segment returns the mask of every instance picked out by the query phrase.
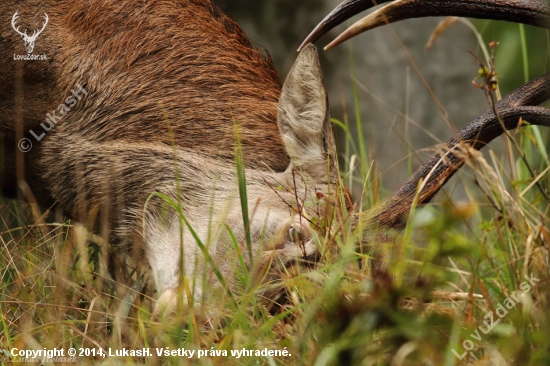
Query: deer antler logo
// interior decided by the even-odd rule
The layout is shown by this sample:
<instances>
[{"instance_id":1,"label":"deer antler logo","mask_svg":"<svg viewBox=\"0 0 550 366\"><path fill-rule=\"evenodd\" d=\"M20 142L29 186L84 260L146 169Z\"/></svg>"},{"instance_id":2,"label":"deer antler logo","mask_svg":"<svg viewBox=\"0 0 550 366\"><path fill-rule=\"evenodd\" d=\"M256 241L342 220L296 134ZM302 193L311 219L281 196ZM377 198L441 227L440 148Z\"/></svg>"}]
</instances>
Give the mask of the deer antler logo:
<instances>
[{"instance_id":1,"label":"deer antler logo","mask_svg":"<svg viewBox=\"0 0 550 366\"><path fill-rule=\"evenodd\" d=\"M20 32L19 27L16 27L16 22L19 17L18 15L18 11L16 11L12 18L12 22L11 23L14 30L21 36L25 43L25 47L28 54L32 54L35 44L36 39L42 32L45 28L49 20L48 15L44 13L45 20L42 27L39 31L35 30L31 36L27 35L27 28L24 32Z\"/></svg>"}]
</instances>

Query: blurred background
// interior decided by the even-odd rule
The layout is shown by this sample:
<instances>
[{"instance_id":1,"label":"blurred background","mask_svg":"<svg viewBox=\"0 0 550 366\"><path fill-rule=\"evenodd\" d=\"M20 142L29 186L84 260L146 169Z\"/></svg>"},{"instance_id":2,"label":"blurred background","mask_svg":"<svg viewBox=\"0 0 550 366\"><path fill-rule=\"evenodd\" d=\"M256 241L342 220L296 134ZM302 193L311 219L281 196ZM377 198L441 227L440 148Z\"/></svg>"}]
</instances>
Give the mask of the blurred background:
<instances>
[{"instance_id":1,"label":"blurred background","mask_svg":"<svg viewBox=\"0 0 550 366\"><path fill-rule=\"evenodd\" d=\"M363 14L341 25L317 42L330 99L333 119L349 124L349 133L354 139L362 138L365 144L365 153L344 142L345 133L337 128L342 156L356 155L353 165L362 164L363 174L369 174L372 162L383 186L388 191L396 189L421 162L432 153L435 145L449 139L453 133L490 107L483 91L474 87L472 83L478 73L479 65L470 51L486 63L476 34L467 24L475 26L486 47L493 41L500 42L496 49L496 69L500 88L503 96L530 78L543 74L550 69L550 43L548 31L528 26L523 27L525 43L522 44L521 25L502 22L475 20L457 21L438 37L430 49L425 50L425 46L435 28L444 18L413 19L372 30L326 52L320 50L349 25L361 18ZM296 49L320 20L339 4L340 0L282 0L268 1L246 0L214 0L220 7L238 21L255 44L268 50L282 78L286 75L297 55ZM447 187L460 199L461 189L455 178ZM356 182L353 194L357 198L362 188L360 182ZM501 152L502 138L490 145ZM350 161L346 159L341 167L344 172L349 171ZM547 138L547 132L543 130L543 136Z\"/></svg>"}]
</instances>

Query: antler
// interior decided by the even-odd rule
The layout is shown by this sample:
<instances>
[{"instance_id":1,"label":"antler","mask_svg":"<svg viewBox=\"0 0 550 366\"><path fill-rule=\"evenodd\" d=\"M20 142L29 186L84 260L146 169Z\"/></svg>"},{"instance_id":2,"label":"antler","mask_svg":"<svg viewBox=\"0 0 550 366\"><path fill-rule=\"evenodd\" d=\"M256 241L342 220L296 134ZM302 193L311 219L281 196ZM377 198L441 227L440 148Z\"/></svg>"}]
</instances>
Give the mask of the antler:
<instances>
[{"instance_id":1,"label":"antler","mask_svg":"<svg viewBox=\"0 0 550 366\"><path fill-rule=\"evenodd\" d=\"M526 24L546 28L550 28L550 2L546 0L396 0L391 3L375 11L351 26L327 46L325 50L333 47L356 35L379 26L410 18L415 18L431 16L460 16L484 19L502 20ZM300 46L299 50L303 48L307 43L314 42L323 35L336 26L353 16L367 9L392 0L347 0L342 3L323 19Z\"/></svg>"},{"instance_id":2,"label":"antler","mask_svg":"<svg viewBox=\"0 0 550 366\"><path fill-rule=\"evenodd\" d=\"M405 225L401 220L402 215L409 212L416 196L418 204L427 203L463 164L467 158L467 146L478 150L507 130L516 128L521 118L528 119L531 124L550 127L550 109L535 106L550 99L550 73L528 82L515 90L478 118L470 123L449 140L439 152L433 155L387 200L380 206L367 212L358 214L357 218L366 232L379 227L400 229ZM318 24L302 44L300 50L307 44L315 41L334 27L360 12L386 2L392 2L370 14L350 27L324 49L328 49L362 32L386 24L409 18L432 16L463 16L486 19L503 20L533 25L550 29L550 2L546 0L354 0L345 0ZM418 194L418 183L423 182Z\"/></svg>"},{"instance_id":3,"label":"antler","mask_svg":"<svg viewBox=\"0 0 550 366\"><path fill-rule=\"evenodd\" d=\"M464 163L467 157L464 153L466 145L478 150L500 135L506 130L510 130L520 126L517 122L522 118L527 120L533 125L539 125L550 127L550 109L536 106L550 99L550 73L534 79L516 89L496 104L494 110L490 109L462 129L445 144L441 151L434 154L388 199L379 207L364 213L359 214L362 228L366 230L370 230L382 227L400 229L405 225L401 220L402 215L410 211L415 198L418 194L418 204L427 203ZM423 181L421 191L417 194L418 184Z\"/></svg>"},{"instance_id":4,"label":"antler","mask_svg":"<svg viewBox=\"0 0 550 366\"><path fill-rule=\"evenodd\" d=\"M18 11L16 11L12 18L12 20L11 24L14 30L23 37L25 38L32 39L36 39L43 31L48 23L49 19L48 14L44 13L45 20L41 29L39 30L34 30L32 35L29 37L27 34L27 30L26 28L24 33L20 31L19 32L19 27L16 27L16 22L18 18L19 20Z\"/></svg>"},{"instance_id":5,"label":"antler","mask_svg":"<svg viewBox=\"0 0 550 366\"><path fill-rule=\"evenodd\" d=\"M43 24L42 28L38 31L35 30L32 35L31 38L37 38L42 32L45 28L49 20L48 14L44 13L45 18L45 22Z\"/></svg>"},{"instance_id":6,"label":"antler","mask_svg":"<svg viewBox=\"0 0 550 366\"><path fill-rule=\"evenodd\" d=\"M12 18L11 24L13 29L19 34L23 37L25 37L27 36L26 31L27 31L26 29L24 33L20 31L19 32L19 27L16 27L15 22L16 24L16 20L20 17L18 15L18 11L16 11Z\"/></svg>"}]
</instances>

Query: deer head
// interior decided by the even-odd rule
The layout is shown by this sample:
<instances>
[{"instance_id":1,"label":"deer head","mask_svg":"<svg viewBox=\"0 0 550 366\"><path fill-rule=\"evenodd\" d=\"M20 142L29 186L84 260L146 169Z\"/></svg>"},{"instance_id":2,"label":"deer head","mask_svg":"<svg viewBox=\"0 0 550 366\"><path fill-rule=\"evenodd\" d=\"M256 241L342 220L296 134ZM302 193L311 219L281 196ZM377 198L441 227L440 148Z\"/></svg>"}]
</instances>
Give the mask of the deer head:
<instances>
[{"instance_id":1,"label":"deer head","mask_svg":"<svg viewBox=\"0 0 550 366\"><path fill-rule=\"evenodd\" d=\"M88 136L64 132L62 145L48 141L41 165L51 167L45 176L46 181L59 183L52 187L53 196L65 202L69 212L79 212L79 208L70 208L80 202L86 210L106 206L117 232L114 241L143 252L151 269L157 290L161 295L160 304L172 303L183 274L190 277L204 271L207 281L195 288L194 299L201 299L204 286L238 288L236 272L240 270L238 260L240 252L246 266L260 280L271 279L286 267L299 262L313 262L319 254L315 238L333 233L338 225L336 218L343 218L351 204L348 197L341 198L335 146L330 122L327 96L315 47L310 45L300 53L283 86L278 105L277 123L286 153L291 159L285 171L275 172L266 167L257 166L246 168L246 195L239 191L239 174L234 165L186 148L134 141L101 143ZM246 198L248 210L243 216L241 201ZM59 166L74 172L68 175ZM122 209L117 211L117 202L122 202ZM184 274L179 270L183 260Z\"/></svg>"},{"instance_id":2,"label":"deer head","mask_svg":"<svg viewBox=\"0 0 550 366\"><path fill-rule=\"evenodd\" d=\"M14 30L21 36L25 43L25 47L28 54L32 54L35 45L35 41L45 28L47 24L49 19L46 13L44 15L44 20L42 28L39 30L34 30L32 35L27 35L27 29L23 32L20 31L18 25L16 28L16 22L19 17L18 15L18 11L16 11L12 18L11 23Z\"/></svg>"}]
</instances>

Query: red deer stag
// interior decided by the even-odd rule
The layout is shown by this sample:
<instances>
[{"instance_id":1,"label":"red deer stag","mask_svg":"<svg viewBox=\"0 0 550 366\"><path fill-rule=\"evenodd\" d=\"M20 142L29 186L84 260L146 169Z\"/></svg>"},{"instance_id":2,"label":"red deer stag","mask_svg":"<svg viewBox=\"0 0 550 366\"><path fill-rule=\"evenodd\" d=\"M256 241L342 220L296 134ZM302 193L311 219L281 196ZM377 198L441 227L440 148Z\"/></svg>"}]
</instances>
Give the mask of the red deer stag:
<instances>
[{"instance_id":1,"label":"red deer stag","mask_svg":"<svg viewBox=\"0 0 550 366\"><path fill-rule=\"evenodd\" d=\"M286 264L316 258L315 231L336 231L351 205L345 191L340 188L335 148L328 113L328 102L315 47L304 46L283 86L270 60L255 48L237 25L208 0L156 1L129 4L113 1L70 2L66 1L20 2L9 0L0 5L3 14L18 14L21 20L36 27L32 14L47 14L49 22L34 47L47 58L26 60L15 57L23 48L20 37L9 22L0 24L0 81L9 87L0 89L0 135L1 141L0 182L3 194L10 197L30 197L31 191L41 205L59 204L67 214L100 232L122 251L126 248L136 259L146 258L163 305L172 303L182 275L191 276L206 266L208 283L235 288L234 274L239 250L249 268L267 268L273 257ZM401 226L400 216L409 211L418 181L426 177L419 203L428 201L464 160L451 152L459 141L470 141L476 149L503 132L499 122L490 110L449 141L446 161L436 154L380 208L351 217L366 230ZM549 75L528 83L500 102L496 109L507 128L514 128L520 115L535 124L550 125L548 109L530 106L548 99ZM239 127L245 165L248 212L242 208L238 182L241 175L234 163L234 128ZM203 289L199 286L192 297L200 300Z\"/></svg>"},{"instance_id":2,"label":"red deer stag","mask_svg":"<svg viewBox=\"0 0 550 366\"><path fill-rule=\"evenodd\" d=\"M132 5L115 1L72 2L44 1L39 4L10 1L1 4L2 14L16 15L33 29L33 14L47 14L49 22L37 42L34 51L47 56L46 60L25 60L14 57L24 49L20 37L10 23L0 25L1 81L10 87L0 90L0 132L2 143L1 190L8 197L30 197L29 192L46 208L57 203L68 215L92 227L122 251L147 261L163 304L169 302L180 282L181 261L188 277L208 267L208 281L232 287L237 256L233 242L241 243L246 263L252 271L275 254L285 262L315 258L314 226L304 218L332 214L338 208L336 155L328 113L327 97L316 52L313 45L300 54L283 87L270 59L252 45L239 26L208 0L194 1L153 1ZM244 225L234 155L234 126L238 126L246 169L246 186L250 219ZM194 294L199 300L202 291L199 285Z\"/></svg>"}]
</instances>

